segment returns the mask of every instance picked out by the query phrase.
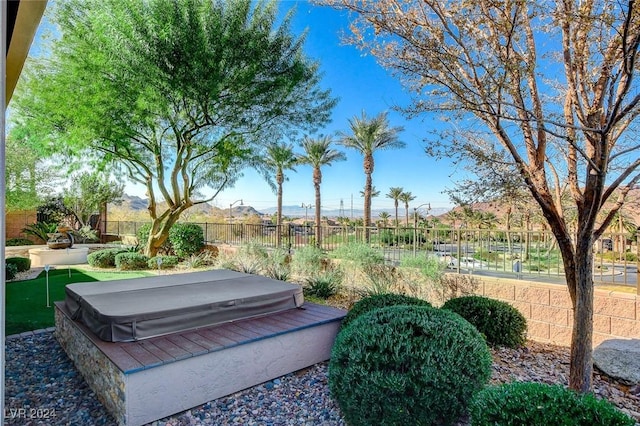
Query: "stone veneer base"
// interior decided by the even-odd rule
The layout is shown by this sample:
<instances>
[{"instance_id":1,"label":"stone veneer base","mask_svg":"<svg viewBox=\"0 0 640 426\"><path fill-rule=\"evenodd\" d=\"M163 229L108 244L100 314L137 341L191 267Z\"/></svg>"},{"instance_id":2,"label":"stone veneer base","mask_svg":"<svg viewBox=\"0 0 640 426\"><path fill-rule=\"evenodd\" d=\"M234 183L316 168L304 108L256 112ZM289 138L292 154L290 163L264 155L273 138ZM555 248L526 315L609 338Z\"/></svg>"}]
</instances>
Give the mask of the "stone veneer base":
<instances>
[{"instance_id":1,"label":"stone veneer base","mask_svg":"<svg viewBox=\"0 0 640 426\"><path fill-rule=\"evenodd\" d=\"M101 402L120 425L138 426L148 423L329 359L331 349L345 311L306 303L305 308L195 330L136 342L122 343L102 342L81 324L70 319L61 302L57 302L55 312L56 336L61 345Z\"/></svg>"}]
</instances>

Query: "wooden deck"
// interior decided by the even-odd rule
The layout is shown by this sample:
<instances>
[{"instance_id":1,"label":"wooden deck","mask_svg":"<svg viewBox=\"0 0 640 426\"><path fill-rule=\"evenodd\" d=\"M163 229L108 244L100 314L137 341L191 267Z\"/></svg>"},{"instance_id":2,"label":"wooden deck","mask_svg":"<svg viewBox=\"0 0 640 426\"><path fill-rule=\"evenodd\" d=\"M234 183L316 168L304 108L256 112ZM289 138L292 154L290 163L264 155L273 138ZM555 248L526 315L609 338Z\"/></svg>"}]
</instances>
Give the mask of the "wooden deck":
<instances>
[{"instance_id":1,"label":"wooden deck","mask_svg":"<svg viewBox=\"0 0 640 426\"><path fill-rule=\"evenodd\" d=\"M141 425L278 377L328 359L332 345L345 311L326 306L306 303L301 308L132 342L106 342L99 339L81 324L71 320L62 304L56 304L56 323L58 339L94 391L120 425Z\"/></svg>"},{"instance_id":2,"label":"wooden deck","mask_svg":"<svg viewBox=\"0 0 640 426\"><path fill-rule=\"evenodd\" d=\"M188 358L226 349L236 346L274 337L281 334L316 326L344 317L344 312L330 307L313 304L305 303L302 308L255 318L245 319L184 332L132 342L119 342L115 343L107 342L94 338L96 346L124 373L134 373L140 370L151 368Z\"/></svg>"}]
</instances>

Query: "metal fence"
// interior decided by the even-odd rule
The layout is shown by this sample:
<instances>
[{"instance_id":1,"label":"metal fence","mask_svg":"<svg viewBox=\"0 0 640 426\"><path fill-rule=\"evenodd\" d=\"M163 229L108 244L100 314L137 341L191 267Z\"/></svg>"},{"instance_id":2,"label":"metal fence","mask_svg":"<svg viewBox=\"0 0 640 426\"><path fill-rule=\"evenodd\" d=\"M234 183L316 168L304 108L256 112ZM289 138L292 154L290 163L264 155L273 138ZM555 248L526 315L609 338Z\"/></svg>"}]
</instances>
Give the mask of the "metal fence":
<instances>
[{"instance_id":1,"label":"metal fence","mask_svg":"<svg viewBox=\"0 0 640 426\"><path fill-rule=\"evenodd\" d=\"M561 257L553 233L546 231L500 230L492 229L454 229L419 227L408 227L370 228L343 226L321 226L320 231L320 245L316 240L316 226L287 224L280 227L270 224L214 223L196 223L203 228L205 243L210 244L224 244L237 246L250 242L257 242L269 248L281 247L292 252L307 245L317 245L328 252L349 243L365 243L382 253L389 264L400 265L404 258L417 256L434 257L440 259L450 271L465 273L524 278L552 282L563 281L564 271ZM594 278L597 283L612 283L639 287L638 262L640 255L638 240L639 235L611 233L604 236L594 244ZM106 225L107 234L122 236L135 235L144 222L109 221Z\"/></svg>"}]
</instances>

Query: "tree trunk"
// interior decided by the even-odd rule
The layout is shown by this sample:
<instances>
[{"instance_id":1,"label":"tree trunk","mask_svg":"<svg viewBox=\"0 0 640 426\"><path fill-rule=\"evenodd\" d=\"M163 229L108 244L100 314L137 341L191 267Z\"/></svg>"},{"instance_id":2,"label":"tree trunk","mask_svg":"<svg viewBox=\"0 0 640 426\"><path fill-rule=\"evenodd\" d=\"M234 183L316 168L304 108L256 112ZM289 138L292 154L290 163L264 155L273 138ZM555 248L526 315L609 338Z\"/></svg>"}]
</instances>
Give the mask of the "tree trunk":
<instances>
[{"instance_id":1,"label":"tree trunk","mask_svg":"<svg viewBox=\"0 0 640 426\"><path fill-rule=\"evenodd\" d=\"M364 166L363 164L365 175L364 202L364 218L363 222L364 232L364 237L365 243L370 243L370 232L369 228L371 225L371 210L372 188L373 157L373 156L369 154L364 156Z\"/></svg>"},{"instance_id":2,"label":"tree trunk","mask_svg":"<svg viewBox=\"0 0 640 426\"><path fill-rule=\"evenodd\" d=\"M512 249L511 232L510 234L511 226L511 215L512 209L510 205L509 205L506 212L505 217L506 235L507 245L507 249L509 254L512 254Z\"/></svg>"},{"instance_id":3,"label":"tree trunk","mask_svg":"<svg viewBox=\"0 0 640 426\"><path fill-rule=\"evenodd\" d=\"M587 236L578 239L576 248L576 252L582 254L575 257L575 283L568 284L572 298L574 314L574 324L573 328L570 361L571 366L569 384L572 389L585 393L591 391L593 370L592 359L593 315L594 303L593 278L592 274L593 266L592 238ZM569 279L569 274L567 274L567 282ZM571 292L572 287L576 290Z\"/></svg>"},{"instance_id":4,"label":"tree trunk","mask_svg":"<svg viewBox=\"0 0 640 426\"><path fill-rule=\"evenodd\" d=\"M150 258L155 257L160 249L167 240L169 236L169 231L173 225L177 222L181 215L182 209L177 212L169 215L164 219L153 219L148 241L144 251L145 255Z\"/></svg>"},{"instance_id":5,"label":"tree trunk","mask_svg":"<svg viewBox=\"0 0 640 426\"><path fill-rule=\"evenodd\" d=\"M530 218L528 212L525 216L525 244L524 248L525 248L523 256L523 261L528 261L530 256Z\"/></svg>"},{"instance_id":6,"label":"tree trunk","mask_svg":"<svg viewBox=\"0 0 640 426\"><path fill-rule=\"evenodd\" d=\"M405 227L407 227L408 229L409 223L409 206L407 202L405 205Z\"/></svg>"},{"instance_id":7,"label":"tree trunk","mask_svg":"<svg viewBox=\"0 0 640 426\"><path fill-rule=\"evenodd\" d=\"M588 226L580 227L581 231L577 237L576 245L574 249L570 232L561 232L557 224L550 222L551 227L554 231L558 247L561 252L569 294L571 298L573 311L573 324L570 354L570 368L569 387L579 392L587 392L591 391L593 370L592 359L593 313L593 280L592 273L593 255L592 246L593 242L592 231Z\"/></svg>"},{"instance_id":8,"label":"tree trunk","mask_svg":"<svg viewBox=\"0 0 640 426\"><path fill-rule=\"evenodd\" d=\"M397 200L394 200L395 210L395 226L396 228L399 227L399 223L398 210L399 204Z\"/></svg>"},{"instance_id":9,"label":"tree trunk","mask_svg":"<svg viewBox=\"0 0 640 426\"><path fill-rule=\"evenodd\" d=\"M282 235L282 187L284 179L283 173L279 172L276 176L277 186L277 207L276 230L276 246L281 247Z\"/></svg>"},{"instance_id":10,"label":"tree trunk","mask_svg":"<svg viewBox=\"0 0 640 426\"><path fill-rule=\"evenodd\" d=\"M315 244L319 249L321 246L322 235L321 228L321 193L320 188L322 177L321 172L319 168L314 170L313 180L315 191L315 236L316 240Z\"/></svg>"}]
</instances>

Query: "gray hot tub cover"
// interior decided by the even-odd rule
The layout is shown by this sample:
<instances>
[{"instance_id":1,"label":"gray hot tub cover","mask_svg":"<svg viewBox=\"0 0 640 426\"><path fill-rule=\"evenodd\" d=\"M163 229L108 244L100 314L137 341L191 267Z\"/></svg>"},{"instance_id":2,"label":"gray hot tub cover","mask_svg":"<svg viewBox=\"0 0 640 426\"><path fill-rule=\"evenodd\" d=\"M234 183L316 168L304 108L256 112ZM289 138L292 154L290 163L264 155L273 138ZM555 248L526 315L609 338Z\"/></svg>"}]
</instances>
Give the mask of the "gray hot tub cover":
<instances>
[{"instance_id":1,"label":"gray hot tub cover","mask_svg":"<svg viewBox=\"0 0 640 426\"><path fill-rule=\"evenodd\" d=\"M120 341L132 341L216 324L300 307L303 303L303 294L300 286L264 277L227 270L214 270L201 272L148 277L144 278L104 282L71 284L66 286L65 308L73 319L83 323L102 340L115 342Z\"/></svg>"}]
</instances>

